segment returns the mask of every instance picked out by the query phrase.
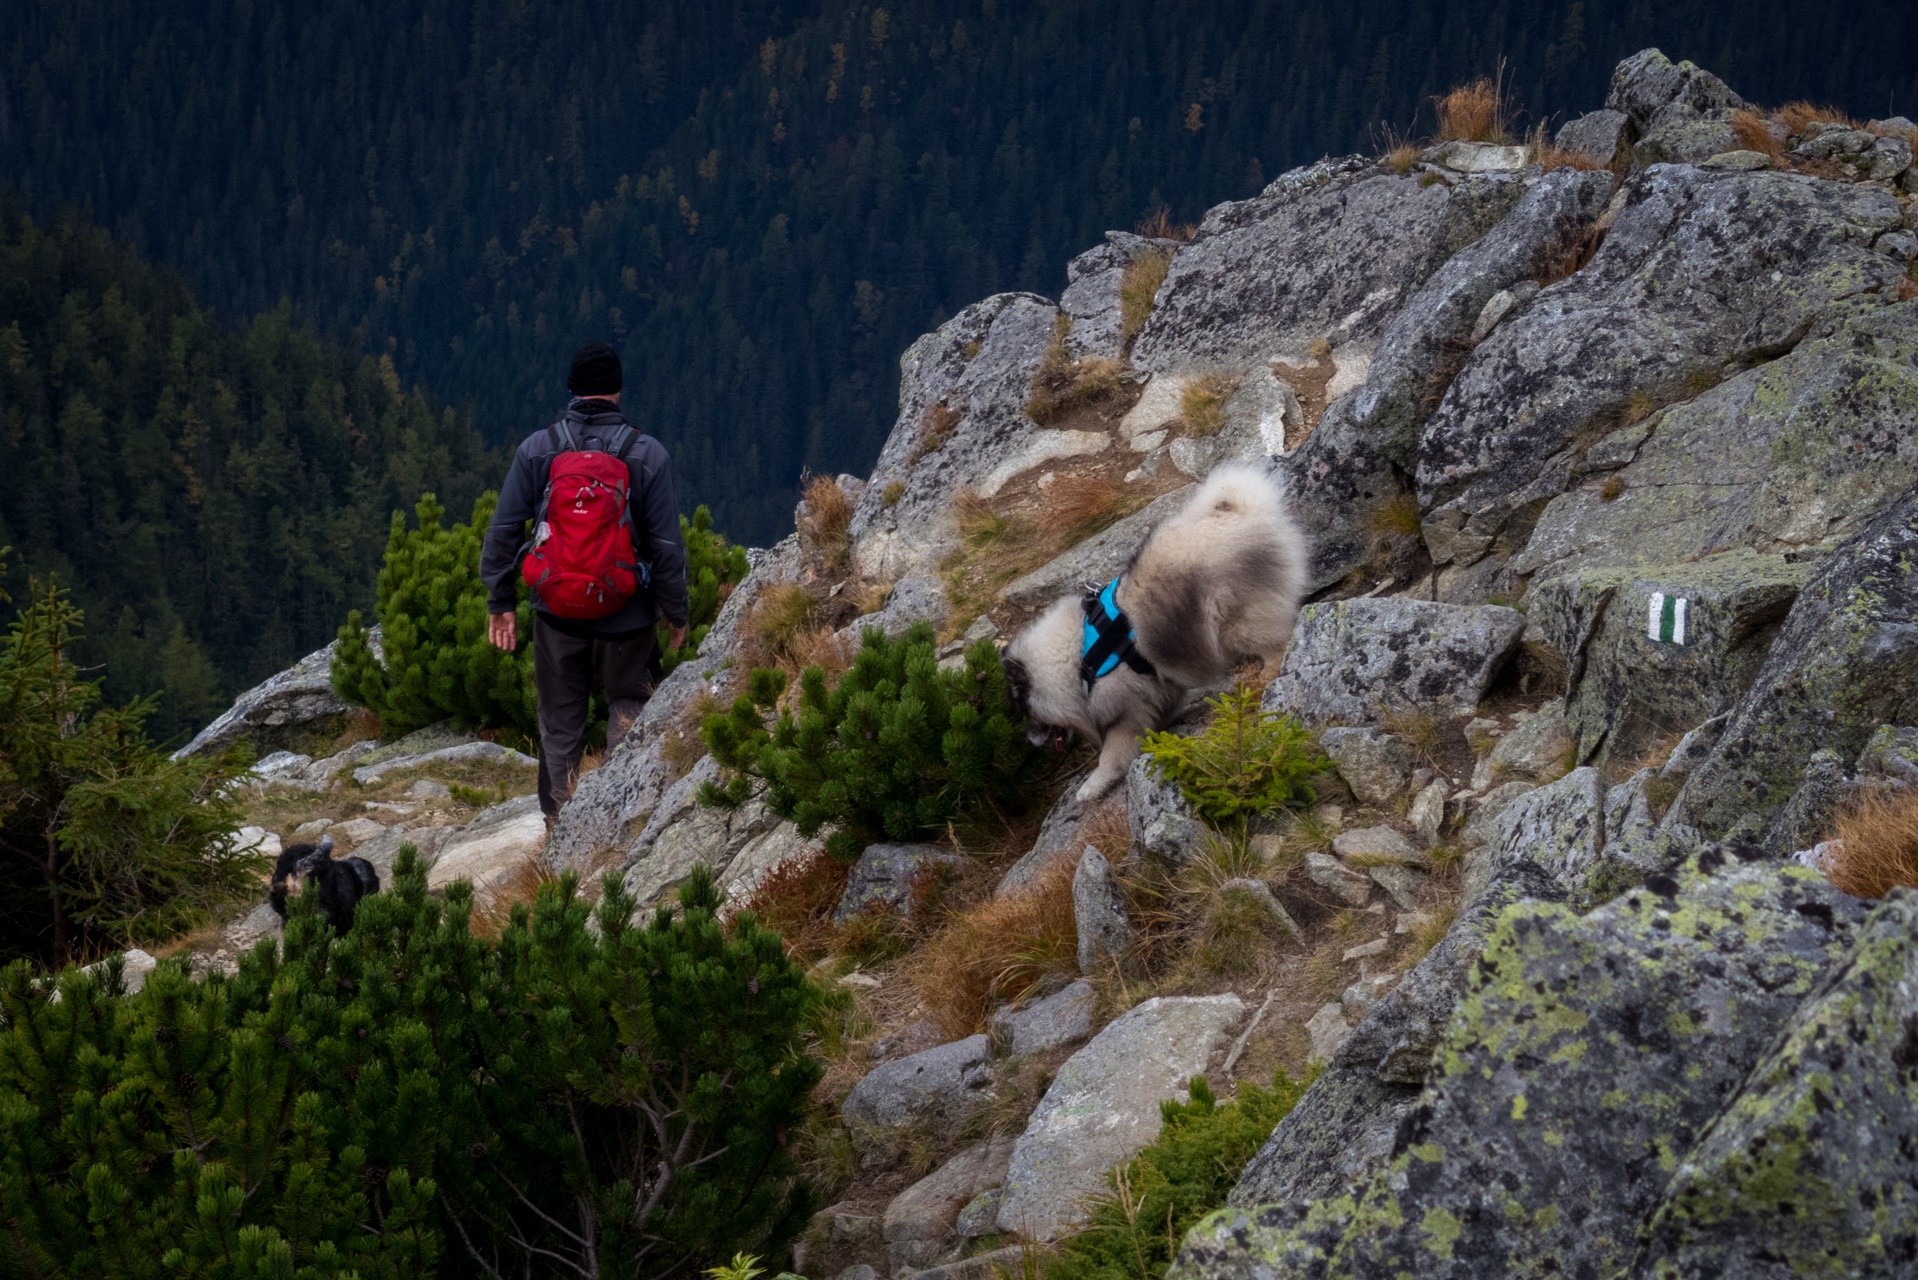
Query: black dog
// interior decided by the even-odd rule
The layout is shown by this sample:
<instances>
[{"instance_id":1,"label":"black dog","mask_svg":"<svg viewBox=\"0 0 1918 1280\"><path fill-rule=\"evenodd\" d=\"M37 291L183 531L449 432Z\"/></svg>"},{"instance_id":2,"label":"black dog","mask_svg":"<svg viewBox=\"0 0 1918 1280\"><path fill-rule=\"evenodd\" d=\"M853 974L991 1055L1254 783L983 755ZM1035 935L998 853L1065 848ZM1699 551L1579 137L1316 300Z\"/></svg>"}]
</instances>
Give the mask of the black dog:
<instances>
[{"instance_id":1,"label":"black dog","mask_svg":"<svg viewBox=\"0 0 1918 1280\"><path fill-rule=\"evenodd\" d=\"M365 896L379 892L380 887L377 870L363 858L352 856L336 861L331 856L334 840L326 835L319 844L295 844L283 850L274 871L269 900L276 912L284 919L287 915L286 904L290 875L297 874L305 878L305 892L318 892L320 912L337 933L343 934L351 928L358 902Z\"/></svg>"}]
</instances>

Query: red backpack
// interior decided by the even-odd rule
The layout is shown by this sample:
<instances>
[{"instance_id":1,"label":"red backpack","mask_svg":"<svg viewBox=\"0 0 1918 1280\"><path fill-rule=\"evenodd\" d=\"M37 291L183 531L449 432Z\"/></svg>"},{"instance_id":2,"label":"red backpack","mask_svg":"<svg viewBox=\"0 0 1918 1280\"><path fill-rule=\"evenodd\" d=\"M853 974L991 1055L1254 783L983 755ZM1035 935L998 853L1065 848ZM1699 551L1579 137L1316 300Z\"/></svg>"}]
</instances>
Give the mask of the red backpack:
<instances>
[{"instance_id":1,"label":"red backpack","mask_svg":"<svg viewBox=\"0 0 1918 1280\"><path fill-rule=\"evenodd\" d=\"M534 539L520 569L544 609L567 619L592 620L617 612L639 589L646 579L633 543L629 497L630 474L622 456L639 434L630 424L620 427L609 447L603 451L580 445L566 422L551 427L559 449L550 465L548 483L536 513Z\"/></svg>"}]
</instances>

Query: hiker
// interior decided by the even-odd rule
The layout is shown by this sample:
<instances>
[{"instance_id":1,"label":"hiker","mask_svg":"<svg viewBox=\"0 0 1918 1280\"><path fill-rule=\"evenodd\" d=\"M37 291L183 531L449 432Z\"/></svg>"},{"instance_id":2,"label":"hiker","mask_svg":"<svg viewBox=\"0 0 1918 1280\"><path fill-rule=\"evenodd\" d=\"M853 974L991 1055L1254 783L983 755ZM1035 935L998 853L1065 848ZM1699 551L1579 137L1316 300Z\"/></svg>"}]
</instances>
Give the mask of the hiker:
<instances>
[{"instance_id":1,"label":"hiker","mask_svg":"<svg viewBox=\"0 0 1918 1280\"><path fill-rule=\"evenodd\" d=\"M686 561L669 455L660 443L631 425L617 407L623 383L621 362L611 346L594 340L581 347L572 359L567 385L572 398L564 419L526 439L517 450L484 539L480 573L489 591L489 641L508 652L517 647L515 566L532 591L539 735L538 796L549 834L576 782L592 688L596 683L609 703L608 751L619 744L650 698L656 669L655 624L662 615L670 625L672 648L683 645L688 621Z\"/></svg>"}]
</instances>

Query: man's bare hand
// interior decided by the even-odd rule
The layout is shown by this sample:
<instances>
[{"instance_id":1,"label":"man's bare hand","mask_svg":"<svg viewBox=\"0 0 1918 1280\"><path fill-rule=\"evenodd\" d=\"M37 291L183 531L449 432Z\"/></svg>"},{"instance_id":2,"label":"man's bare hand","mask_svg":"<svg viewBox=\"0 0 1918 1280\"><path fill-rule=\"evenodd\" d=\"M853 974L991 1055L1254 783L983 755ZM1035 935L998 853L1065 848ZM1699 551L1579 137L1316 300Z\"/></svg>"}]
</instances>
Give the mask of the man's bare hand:
<instances>
[{"instance_id":1,"label":"man's bare hand","mask_svg":"<svg viewBox=\"0 0 1918 1280\"><path fill-rule=\"evenodd\" d=\"M668 647L676 651L683 647L688 629L684 626L675 626L669 636Z\"/></svg>"},{"instance_id":2,"label":"man's bare hand","mask_svg":"<svg viewBox=\"0 0 1918 1280\"><path fill-rule=\"evenodd\" d=\"M489 616L488 639L496 647L510 652L516 648L516 613L509 612Z\"/></svg>"}]
</instances>

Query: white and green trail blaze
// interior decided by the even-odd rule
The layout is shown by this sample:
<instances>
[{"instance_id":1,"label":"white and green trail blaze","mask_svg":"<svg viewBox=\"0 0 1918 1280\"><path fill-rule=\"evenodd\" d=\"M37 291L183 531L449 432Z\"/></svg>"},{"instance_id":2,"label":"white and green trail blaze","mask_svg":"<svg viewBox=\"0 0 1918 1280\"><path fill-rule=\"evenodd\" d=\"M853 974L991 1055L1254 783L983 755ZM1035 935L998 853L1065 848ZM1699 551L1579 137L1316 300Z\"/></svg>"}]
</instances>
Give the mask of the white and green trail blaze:
<instances>
[{"instance_id":1,"label":"white and green trail blaze","mask_svg":"<svg viewBox=\"0 0 1918 1280\"><path fill-rule=\"evenodd\" d=\"M1654 592L1649 599L1648 639L1681 645L1689 643L1688 616L1688 599L1680 597L1669 597L1660 592Z\"/></svg>"}]
</instances>

